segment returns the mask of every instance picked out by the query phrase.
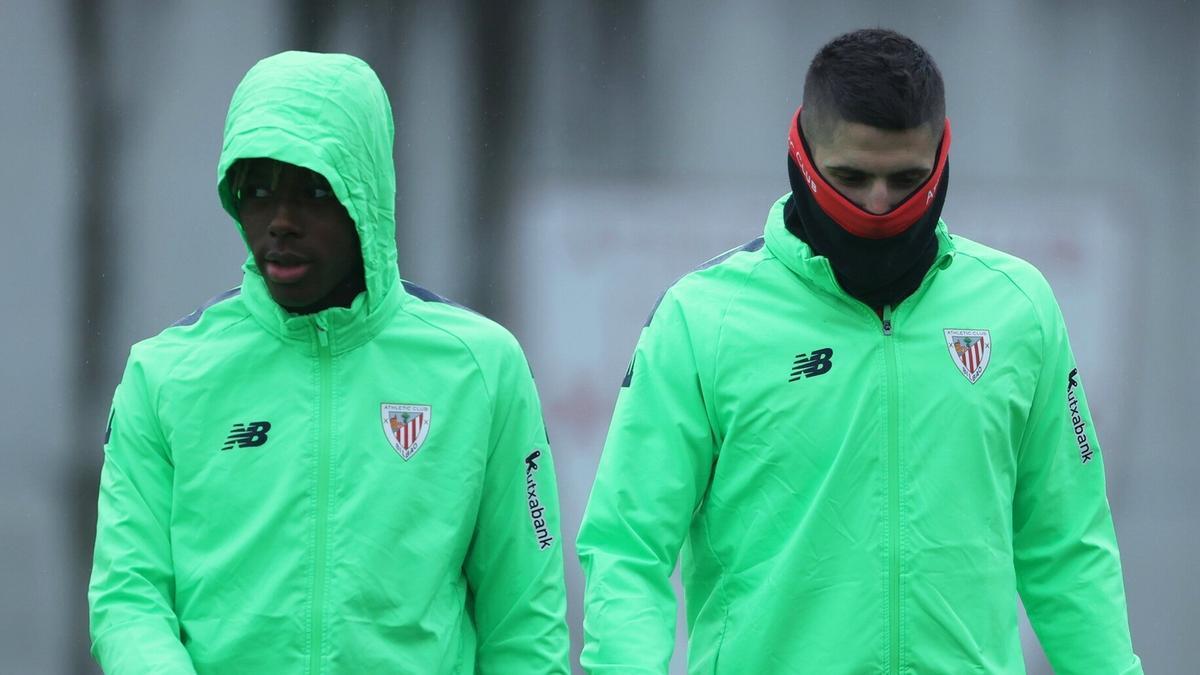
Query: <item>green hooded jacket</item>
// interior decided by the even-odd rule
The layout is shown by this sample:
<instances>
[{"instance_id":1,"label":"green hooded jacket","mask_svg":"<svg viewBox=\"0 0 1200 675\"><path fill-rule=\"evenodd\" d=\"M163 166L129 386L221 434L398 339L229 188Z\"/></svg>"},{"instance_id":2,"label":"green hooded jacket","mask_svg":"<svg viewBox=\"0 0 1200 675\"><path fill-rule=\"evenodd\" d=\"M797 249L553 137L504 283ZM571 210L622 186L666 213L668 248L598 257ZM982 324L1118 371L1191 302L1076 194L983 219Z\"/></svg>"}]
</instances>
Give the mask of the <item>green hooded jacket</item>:
<instances>
[{"instance_id":1,"label":"green hooded jacket","mask_svg":"<svg viewBox=\"0 0 1200 675\"><path fill-rule=\"evenodd\" d=\"M110 675L157 673L566 673L568 636L554 469L531 373L517 341L500 326L399 279L394 229L393 122L387 96L371 68L353 57L289 52L263 60L251 69L232 97L217 175L224 209L238 219L226 172L237 159L268 156L324 175L356 224L364 261L366 289L349 308L334 307L311 315L291 315L273 301L251 256L245 264L242 284L159 334L134 346L114 400L105 447L93 572L89 592L93 654Z\"/></svg>"},{"instance_id":2,"label":"green hooded jacket","mask_svg":"<svg viewBox=\"0 0 1200 675\"><path fill-rule=\"evenodd\" d=\"M879 315L840 290L827 260L785 229L782 199L771 209L763 236L683 277L666 292L640 337L617 407L577 543L586 576L584 667L593 673L666 673L674 641L675 600L669 580L682 546L691 673L950 674L1024 672L1016 606L1018 591L1047 655L1059 675L1116 675L1142 672L1131 646L1120 566L1107 498L1102 457L1059 309L1043 276L1021 260L939 230L940 255L915 294Z\"/></svg>"}]
</instances>

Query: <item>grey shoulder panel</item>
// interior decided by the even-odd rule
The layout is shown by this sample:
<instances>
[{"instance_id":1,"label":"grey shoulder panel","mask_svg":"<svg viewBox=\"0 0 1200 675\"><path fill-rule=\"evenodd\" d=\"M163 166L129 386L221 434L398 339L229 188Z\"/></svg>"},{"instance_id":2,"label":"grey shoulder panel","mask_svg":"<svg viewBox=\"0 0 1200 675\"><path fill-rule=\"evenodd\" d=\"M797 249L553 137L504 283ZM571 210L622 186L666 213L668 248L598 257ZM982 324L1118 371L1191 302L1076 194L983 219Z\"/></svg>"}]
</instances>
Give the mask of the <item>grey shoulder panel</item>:
<instances>
[{"instance_id":1,"label":"grey shoulder panel","mask_svg":"<svg viewBox=\"0 0 1200 675\"><path fill-rule=\"evenodd\" d=\"M210 299L203 304L191 313L174 322L170 327L190 326L196 323L207 309L220 302L235 296L239 295L241 290L239 286L224 292Z\"/></svg>"},{"instance_id":2,"label":"grey shoulder panel","mask_svg":"<svg viewBox=\"0 0 1200 675\"><path fill-rule=\"evenodd\" d=\"M709 269L724 262L737 253L758 251L765 246L765 237L759 236L738 247L731 249L708 260L691 270L688 274ZM649 326L667 291L687 275L685 275L674 282L660 295L645 322L644 326Z\"/></svg>"},{"instance_id":3,"label":"grey shoulder panel","mask_svg":"<svg viewBox=\"0 0 1200 675\"><path fill-rule=\"evenodd\" d=\"M743 252L754 252L763 248L765 244L765 237L759 236L741 245L718 255L708 260L691 270L688 274L708 269L721 264L736 254ZM667 292L676 284L687 275L685 274L670 285L659 297L646 319L643 327L649 327ZM621 386L626 388L631 385L635 363L636 354L630 361Z\"/></svg>"},{"instance_id":4,"label":"grey shoulder panel","mask_svg":"<svg viewBox=\"0 0 1200 675\"><path fill-rule=\"evenodd\" d=\"M760 236L751 240L740 246L720 254L696 267L693 272L710 268L723 262L734 255L741 252L753 252L762 249L765 244L765 237Z\"/></svg>"},{"instance_id":5,"label":"grey shoulder panel","mask_svg":"<svg viewBox=\"0 0 1200 675\"><path fill-rule=\"evenodd\" d=\"M470 308L448 299L428 289L406 280L400 280L405 291L410 295L422 301L443 304L457 308L482 316L477 312Z\"/></svg>"}]
</instances>

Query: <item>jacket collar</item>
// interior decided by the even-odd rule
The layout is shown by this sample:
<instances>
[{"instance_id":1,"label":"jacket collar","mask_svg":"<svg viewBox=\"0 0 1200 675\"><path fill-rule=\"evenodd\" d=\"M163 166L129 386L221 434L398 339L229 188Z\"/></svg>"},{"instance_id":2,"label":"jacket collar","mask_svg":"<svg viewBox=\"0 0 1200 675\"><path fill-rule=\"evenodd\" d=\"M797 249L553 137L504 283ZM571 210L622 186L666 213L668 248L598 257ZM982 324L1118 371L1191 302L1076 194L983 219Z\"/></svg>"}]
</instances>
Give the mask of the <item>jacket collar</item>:
<instances>
[{"instance_id":1,"label":"jacket collar","mask_svg":"<svg viewBox=\"0 0 1200 675\"><path fill-rule=\"evenodd\" d=\"M815 254L809 245L788 231L784 219L784 208L791 194L778 198L769 211L764 229L764 236L767 249L806 284L822 293L846 302L863 305L843 290L837 282L829 261L826 257ZM932 277L952 263L957 251L944 221L938 220L935 233L938 239L938 254L926 275L921 286L911 297L916 298L923 294L924 289L930 284Z\"/></svg>"},{"instance_id":2,"label":"jacket collar","mask_svg":"<svg viewBox=\"0 0 1200 675\"><path fill-rule=\"evenodd\" d=\"M316 353L320 340L319 332L325 333L331 353L338 354L353 350L374 338L398 312L406 294L398 280L392 284L384 296L373 307L368 304L368 292L360 293L349 308L334 307L309 315L292 314L276 303L269 293L264 280L251 260L244 266L242 290L243 299L253 317L268 333L309 353Z\"/></svg>"}]
</instances>

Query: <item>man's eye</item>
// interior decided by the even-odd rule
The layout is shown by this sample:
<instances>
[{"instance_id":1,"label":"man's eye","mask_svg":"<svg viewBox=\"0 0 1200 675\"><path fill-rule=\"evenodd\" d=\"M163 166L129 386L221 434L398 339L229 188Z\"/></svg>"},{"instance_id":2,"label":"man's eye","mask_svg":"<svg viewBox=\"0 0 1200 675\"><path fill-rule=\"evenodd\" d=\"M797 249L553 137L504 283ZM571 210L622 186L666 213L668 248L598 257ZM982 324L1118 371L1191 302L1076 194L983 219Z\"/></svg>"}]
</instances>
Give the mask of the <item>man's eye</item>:
<instances>
[{"instance_id":1,"label":"man's eye","mask_svg":"<svg viewBox=\"0 0 1200 675\"><path fill-rule=\"evenodd\" d=\"M314 187L310 189L310 198L317 200L325 200L333 197L333 191L329 188Z\"/></svg>"},{"instance_id":2,"label":"man's eye","mask_svg":"<svg viewBox=\"0 0 1200 675\"><path fill-rule=\"evenodd\" d=\"M835 174L835 179L842 184L850 186L857 186L865 183L865 176L858 174Z\"/></svg>"},{"instance_id":3,"label":"man's eye","mask_svg":"<svg viewBox=\"0 0 1200 675\"><path fill-rule=\"evenodd\" d=\"M893 188L908 191L915 189L922 181L922 177L904 177L906 178L894 179L891 183Z\"/></svg>"},{"instance_id":4,"label":"man's eye","mask_svg":"<svg viewBox=\"0 0 1200 675\"><path fill-rule=\"evenodd\" d=\"M240 192L241 199L265 199L272 196L270 189L265 187L252 185L243 188Z\"/></svg>"}]
</instances>

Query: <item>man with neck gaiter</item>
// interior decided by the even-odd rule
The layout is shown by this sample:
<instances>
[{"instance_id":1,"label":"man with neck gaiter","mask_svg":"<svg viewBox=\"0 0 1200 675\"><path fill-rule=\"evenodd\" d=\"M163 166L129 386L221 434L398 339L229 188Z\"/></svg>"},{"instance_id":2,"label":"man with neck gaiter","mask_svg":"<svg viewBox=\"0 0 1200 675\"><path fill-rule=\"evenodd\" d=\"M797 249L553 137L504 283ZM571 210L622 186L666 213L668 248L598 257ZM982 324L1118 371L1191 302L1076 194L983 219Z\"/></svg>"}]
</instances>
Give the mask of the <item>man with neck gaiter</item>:
<instances>
[{"instance_id":1,"label":"man with neck gaiter","mask_svg":"<svg viewBox=\"0 0 1200 675\"><path fill-rule=\"evenodd\" d=\"M1054 670L1059 674L1142 673L1131 644L1118 551L1106 496L1103 456L1059 308L1045 279L1029 263L949 233L939 217L948 190L950 137L941 74L924 48L888 30L863 30L838 37L819 51L807 72L802 105L788 129L788 166L792 192L770 208L763 236L700 265L665 291L642 332L620 394L577 546L586 575L584 668L593 673L665 673L673 651L676 605L669 578L681 555L692 673L1024 673L1016 600L1018 593Z\"/></svg>"}]
</instances>

